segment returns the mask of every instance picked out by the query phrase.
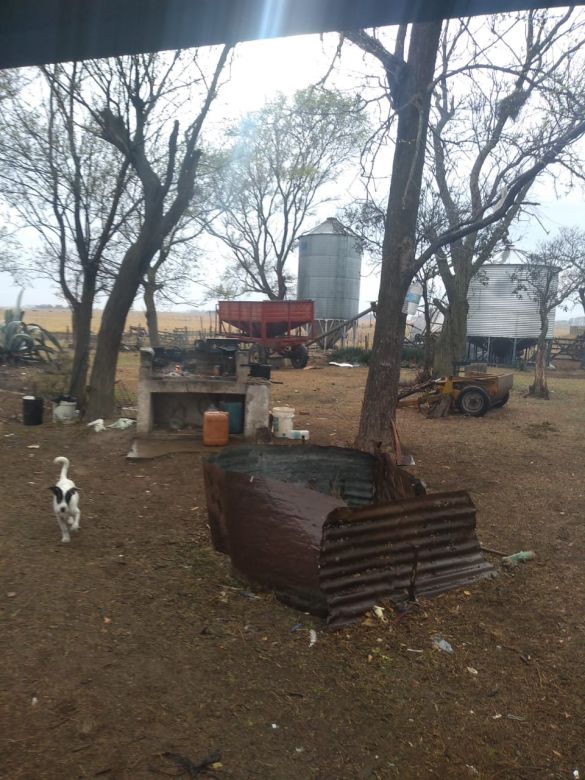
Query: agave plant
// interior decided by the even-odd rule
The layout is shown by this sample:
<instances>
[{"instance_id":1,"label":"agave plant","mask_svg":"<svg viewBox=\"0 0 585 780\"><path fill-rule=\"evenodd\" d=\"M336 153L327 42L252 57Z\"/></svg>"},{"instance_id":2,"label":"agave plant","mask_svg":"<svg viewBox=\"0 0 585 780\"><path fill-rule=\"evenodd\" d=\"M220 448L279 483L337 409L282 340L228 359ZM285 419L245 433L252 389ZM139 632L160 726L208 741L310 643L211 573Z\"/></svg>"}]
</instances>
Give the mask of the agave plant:
<instances>
[{"instance_id":1,"label":"agave plant","mask_svg":"<svg viewBox=\"0 0 585 780\"><path fill-rule=\"evenodd\" d=\"M61 347L55 336L38 324L23 322L24 313L21 308L23 291L21 290L18 297L15 309L7 309L4 314L4 323L0 325L0 361L16 362L20 359L39 360L43 362L52 362L54 354L61 351Z\"/></svg>"}]
</instances>

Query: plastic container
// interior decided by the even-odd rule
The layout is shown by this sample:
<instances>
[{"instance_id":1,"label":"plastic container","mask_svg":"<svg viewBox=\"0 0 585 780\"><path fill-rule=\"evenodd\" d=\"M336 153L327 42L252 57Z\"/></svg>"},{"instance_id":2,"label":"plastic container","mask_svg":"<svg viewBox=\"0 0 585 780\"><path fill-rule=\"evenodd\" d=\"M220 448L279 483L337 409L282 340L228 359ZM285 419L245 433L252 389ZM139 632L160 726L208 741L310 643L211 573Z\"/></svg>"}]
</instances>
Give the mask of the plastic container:
<instances>
[{"instance_id":1,"label":"plastic container","mask_svg":"<svg viewBox=\"0 0 585 780\"><path fill-rule=\"evenodd\" d=\"M77 419L77 408L76 410L77 403L75 400L71 401L62 400L53 406L53 422L58 422L66 425L69 424L73 424Z\"/></svg>"},{"instance_id":2,"label":"plastic container","mask_svg":"<svg viewBox=\"0 0 585 780\"><path fill-rule=\"evenodd\" d=\"M229 412L213 410L207 410L203 416L203 444L207 446L224 446L228 444L229 440Z\"/></svg>"},{"instance_id":3,"label":"plastic container","mask_svg":"<svg viewBox=\"0 0 585 780\"><path fill-rule=\"evenodd\" d=\"M287 438L295 440L302 440L306 441L309 440L309 436L310 434L309 430L298 429L300 430L291 430L287 436Z\"/></svg>"},{"instance_id":4,"label":"plastic container","mask_svg":"<svg viewBox=\"0 0 585 780\"><path fill-rule=\"evenodd\" d=\"M24 425L39 425L43 423L44 400L42 397L28 396L24 396L22 399L22 416Z\"/></svg>"},{"instance_id":5,"label":"plastic container","mask_svg":"<svg viewBox=\"0 0 585 780\"><path fill-rule=\"evenodd\" d=\"M226 401L220 403L220 410L228 412L229 418L229 434L233 434L237 435L242 433L243 429L243 401Z\"/></svg>"},{"instance_id":6,"label":"plastic container","mask_svg":"<svg viewBox=\"0 0 585 780\"><path fill-rule=\"evenodd\" d=\"M512 567L517 565L518 563L536 559L536 553L533 551L521 551L512 555L503 557L502 562L503 565Z\"/></svg>"},{"instance_id":7,"label":"plastic container","mask_svg":"<svg viewBox=\"0 0 585 780\"><path fill-rule=\"evenodd\" d=\"M289 438L293 427L293 422L295 413L295 409L291 407L274 407L272 411L273 419L272 431L274 436L278 438Z\"/></svg>"}]
</instances>

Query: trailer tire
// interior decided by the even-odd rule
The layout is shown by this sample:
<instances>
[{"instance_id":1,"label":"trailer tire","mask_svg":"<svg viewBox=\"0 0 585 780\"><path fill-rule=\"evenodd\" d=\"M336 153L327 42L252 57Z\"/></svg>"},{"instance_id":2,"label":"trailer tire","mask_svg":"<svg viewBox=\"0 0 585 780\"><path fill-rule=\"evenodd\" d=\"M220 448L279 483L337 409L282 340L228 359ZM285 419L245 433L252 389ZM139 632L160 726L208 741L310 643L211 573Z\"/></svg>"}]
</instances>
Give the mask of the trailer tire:
<instances>
[{"instance_id":1,"label":"trailer tire","mask_svg":"<svg viewBox=\"0 0 585 780\"><path fill-rule=\"evenodd\" d=\"M288 356L291 362L292 366L296 369L301 369L305 368L308 362L309 356L307 347L304 345L299 345L292 350Z\"/></svg>"},{"instance_id":2,"label":"trailer tire","mask_svg":"<svg viewBox=\"0 0 585 780\"><path fill-rule=\"evenodd\" d=\"M508 390L503 397L497 401L492 405L492 408L500 408L506 405L510 397L510 393Z\"/></svg>"},{"instance_id":3,"label":"trailer tire","mask_svg":"<svg viewBox=\"0 0 585 780\"><path fill-rule=\"evenodd\" d=\"M491 404L489 395L482 387L473 385L465 388L460 394L457 400L457 405L460 411L468 416L479 417L484 415L489 409Z\"/></svg>"},{"instance_id":4,"label":"trailer tire","mask_svg":"<svg viewBox=\"0 0 585 780\"><path fill-rule=\"evenodd\" d=\"M250 347L248 355L248 360L250 364L265 364L267 360L268 355L266 347L261 344L253 343Z\"/></svg>"}]
</instances>

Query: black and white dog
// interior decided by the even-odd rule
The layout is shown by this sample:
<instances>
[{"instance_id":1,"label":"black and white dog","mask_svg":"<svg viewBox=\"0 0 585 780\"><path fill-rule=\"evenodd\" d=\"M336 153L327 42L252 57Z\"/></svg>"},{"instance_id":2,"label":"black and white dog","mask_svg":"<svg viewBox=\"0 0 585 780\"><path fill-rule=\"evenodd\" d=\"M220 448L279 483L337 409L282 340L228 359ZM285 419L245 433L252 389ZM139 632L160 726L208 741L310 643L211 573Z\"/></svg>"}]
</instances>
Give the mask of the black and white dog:
<instances>
[{"instance_id":1,"label":"black and white dog","mask_svg":"<svg viewBox=\"0 0 585 780\"><path fill-rule=\"evenodd\" d=\"M54 494L53 503L53 508L62 536L61 541L65 543L70 541L70 529L75 531L79 530L81 513L78 507L79 501L79 494L74 482L67 476L70 463L66 457L63 456L55 458L54 463L62 466L59 478L56 485L49 488Z\"/></svg>"}]
</instances>

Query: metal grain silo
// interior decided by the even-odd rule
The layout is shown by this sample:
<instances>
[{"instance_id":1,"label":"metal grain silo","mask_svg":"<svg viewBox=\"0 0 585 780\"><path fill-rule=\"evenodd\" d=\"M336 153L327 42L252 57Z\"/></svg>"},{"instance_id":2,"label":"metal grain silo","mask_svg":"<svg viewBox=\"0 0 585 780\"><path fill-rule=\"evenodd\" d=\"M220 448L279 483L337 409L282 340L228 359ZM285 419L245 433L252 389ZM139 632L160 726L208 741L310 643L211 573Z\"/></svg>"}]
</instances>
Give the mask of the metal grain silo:
<instances>
[{"instance_id":1,"label":"metal grain silo","mask_svg":"<svg viewBox=\"0 0 585 780\"><path fill-rule=\"evenodd\" d=\"M532 295L525 290L518 291L526 277L526 266L521 263L516 264L494 264L484 265L481 271L471 280L468 297L469 307L467 329L469 347L467 356L474 360L473 347L475 347L475 358L479 358L478 349L482 352L482 357L490 362L510 363L535 344L540 332L540 321L538 304ZM549 316L548 339L552 339L555 315L554 310ZM547 272L543 265L543 273Z\"/></svg>"},{"instance_id":2,"label":"metal grain silo","mask_svg":"<svg viewBox=\"0 0 585 780\"><path fill-rule=\"evenodd\" d=\"M299 258L297 296L299 300L312 299L315 304L315 317L324 330L340 321L352 318L359 313L359 300L362 251L358 240L336 218L330 218L299 238Z\"/></svg>"}]
</instances>

